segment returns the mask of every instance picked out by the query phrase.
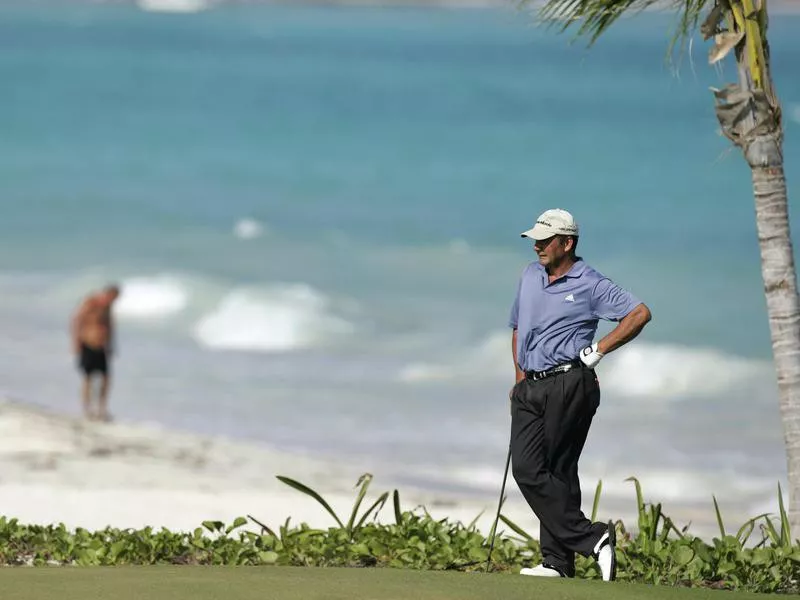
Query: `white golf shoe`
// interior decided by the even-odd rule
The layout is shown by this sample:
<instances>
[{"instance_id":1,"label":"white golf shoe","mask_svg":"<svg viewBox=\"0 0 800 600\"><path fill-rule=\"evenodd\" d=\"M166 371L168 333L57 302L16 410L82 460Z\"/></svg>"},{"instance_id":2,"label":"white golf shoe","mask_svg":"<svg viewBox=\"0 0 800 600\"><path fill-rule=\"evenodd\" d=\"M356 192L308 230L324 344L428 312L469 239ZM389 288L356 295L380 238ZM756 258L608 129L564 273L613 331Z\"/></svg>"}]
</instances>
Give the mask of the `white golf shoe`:
<instances>
[{"instance_id":1,"label":"white golf shoe","mask_svg":"<svg viewBox=\"0 0 800 600\"><path fill-rule=\"evenodd\" d=\"M600 539L595 546L593 555L599 566L603 581L614 581L616 578L616 561L615 548L616 544L615 535L615 528L613 522L609 522L607 531Z\"/></svg>"},{"instance_id":2,"label":"white golf shoe","mask_svg":"<svg viewBox=\"0 0 800 600\"><path fill-rule=\"evenodd\" d=\"M542 564L532 568L525 568L521 569L520 574L523 575L545 577L557 577L562 578L567 576L558 569L550 565Z\"/></svg>"}]
</instances>

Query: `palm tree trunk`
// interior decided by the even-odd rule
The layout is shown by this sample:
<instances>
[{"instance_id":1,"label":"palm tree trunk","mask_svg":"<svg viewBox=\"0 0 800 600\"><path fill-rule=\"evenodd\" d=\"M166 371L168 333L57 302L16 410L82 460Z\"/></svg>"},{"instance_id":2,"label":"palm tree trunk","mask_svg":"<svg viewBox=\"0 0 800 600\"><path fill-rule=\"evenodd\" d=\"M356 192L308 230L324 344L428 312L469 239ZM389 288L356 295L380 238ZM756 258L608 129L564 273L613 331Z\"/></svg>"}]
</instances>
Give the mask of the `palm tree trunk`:
<instances>
[{"instance_id":1,"label":"palm tree trunk","mask_svg":"<svg viewBox=\"0 0 800 600\"><path fill-rule=\"evenodd\" d=\"M752 174L755 200L756 220L761 258L761 264L778 386L779 403L784 432L790 501L789 514L791 529L797 534L800 530L800 301L798 297L796 276L790 231L786 182L783 165L767 167L753 167Z\"/></svg>"},{"instance_id":2,"label":"palm tree trunk","mask_svg":"<svg viewBox=\"0 0 800 600\"><path fill-rule=\"evenodd\" d=\"M797 535L800 530L800 304L789 222L788 199L783 160L781 110L769 72L768 48L764 35L764 60L759 71L761 86L755 86L751 74L751 57L742 43L738 43L736 54L739 82L714 91L717 101L716 112L724 134L741 148L752 173L757 228L761 260L761 266L778 388L778 397L786 450L790 529Z\"/></svg>"}]
</instances>

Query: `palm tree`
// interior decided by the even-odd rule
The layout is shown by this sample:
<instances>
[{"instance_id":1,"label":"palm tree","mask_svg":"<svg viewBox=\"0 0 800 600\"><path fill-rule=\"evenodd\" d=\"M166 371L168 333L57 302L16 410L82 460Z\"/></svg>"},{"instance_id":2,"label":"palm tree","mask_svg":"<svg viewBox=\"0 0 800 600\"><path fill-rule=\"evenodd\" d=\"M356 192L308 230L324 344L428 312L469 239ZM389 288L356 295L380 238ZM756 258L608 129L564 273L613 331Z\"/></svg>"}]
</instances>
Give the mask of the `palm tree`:
<instances>
[{"instance_id":1,"label":"palm tree","mask_svg":"<svg viewBox=\"0 0 800 600\"><path fill-rule=\"evenodd\" d=\"M713 90L716 114L723 134L741 149L752 173L756 221L761 259L761 263L786 449L790 504L789 515L791 527L795 532L800 531L800 309L789 224L786 181L783 166L781 109L771 77L767 34L768 20L766 0L667 0L667 6L678 15L679 27L673 43L686 41L698 28L704 40L713 40L708 63L714 64L732 53L737 65L738 81ZM538 14L545 22L558 24L561 32L576 25L578 36L588 37L590 46L623 14L657 5L664 5L664 0L545 0Z\"/></svg>"}]
</instances>

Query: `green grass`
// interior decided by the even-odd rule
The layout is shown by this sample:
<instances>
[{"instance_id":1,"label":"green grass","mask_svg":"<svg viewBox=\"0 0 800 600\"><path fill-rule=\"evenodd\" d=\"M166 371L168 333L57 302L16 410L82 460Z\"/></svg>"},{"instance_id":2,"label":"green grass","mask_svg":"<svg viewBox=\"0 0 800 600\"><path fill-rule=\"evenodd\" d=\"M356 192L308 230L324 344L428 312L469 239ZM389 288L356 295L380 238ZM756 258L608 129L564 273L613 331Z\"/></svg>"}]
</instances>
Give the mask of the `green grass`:
<instances>
[{"instance_id":1,"label":"green grass","mask_svg":"<svg viewBox=\"0 0 800 600\"><path fill-rule=\"evenodd\" d=\"M477 529L475 520L467 525L445 519L435 520L422 506L410 511L402 510L397 489L391 496L395 523L375 522L375 516L390 499L387 491L361 509L372 476L367 474L358 481L356 501L348 515L337 515L317 492L297 481L280 477L286 484L317 499L337 524L327 529L315 529L303 523L291 527L289 518L275 531L252 516L237 518L230 524L208 520L191 532L145 529L68 530L65 525L27 525L0 515L0 566L40 566L41 576L28 569L0 569L0 600L10 597L53 598L206 598L418 598L526 598L601 599L632 595L693 594L697 599L721 589L766 593L800 593L800 542L793 538L779 488L779 516L758 515L733 531L726 527L714 498L720 534L709 543L688 533L688 527L678 529L658 504L646 504L639 481L633 478L639 511L637 531L629 531L621 521L616 522L619 583L614 585L602 584L595 560L580 556L576 558L577 581L549 581L515 575L520 568L541 562L540 544L522 528L501 516L514 535L498 530L492 555L491 574L485 574L490 540ZM598 483L591 516L595 520L601 488Z\"/></svg>"},{"instance_id":2,"label":"green grass","mask_svg":"<svg viewBox=\"0 0 800 600\"><path fill-rule=\"evenodd\" d=\"M504 574L416 571L411 570L295 567L231 567L150 566L146 567L93 567L12 568L0 570L0 587L3 599L70 600L88 600L96 598L112 598L116 600L143 600L154 598L161 600L250 599L257 600L473 600L621 600L647 598L651 600L725 600L746 600L764 598L763 594L732 592L581 580L555 580Z\"/></svg>"}]
</instances>

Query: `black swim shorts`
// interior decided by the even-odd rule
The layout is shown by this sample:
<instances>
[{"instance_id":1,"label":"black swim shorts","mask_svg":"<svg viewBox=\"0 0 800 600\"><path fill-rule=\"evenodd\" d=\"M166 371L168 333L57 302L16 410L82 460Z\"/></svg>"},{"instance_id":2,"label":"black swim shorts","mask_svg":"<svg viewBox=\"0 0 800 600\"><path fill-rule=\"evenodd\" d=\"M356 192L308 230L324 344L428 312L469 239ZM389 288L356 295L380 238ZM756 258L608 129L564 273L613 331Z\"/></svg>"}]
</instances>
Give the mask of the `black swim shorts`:
<instances>
[{"instance_id":1,"label":"black swim shorts","mask_svg":"<svg viewBox=\"0 0 800 600\"><path fill-rule=\"evenodd\" d=\"M93 348L81 343L81 348L79 364L81 370L87 375L94 373L108 374L108 363L105 349Z\"/></svg>"}]
</instances>

